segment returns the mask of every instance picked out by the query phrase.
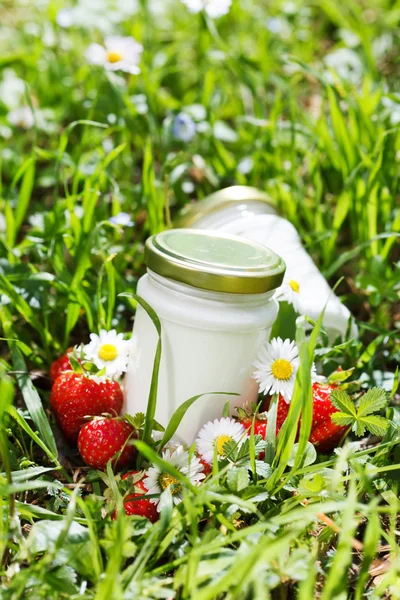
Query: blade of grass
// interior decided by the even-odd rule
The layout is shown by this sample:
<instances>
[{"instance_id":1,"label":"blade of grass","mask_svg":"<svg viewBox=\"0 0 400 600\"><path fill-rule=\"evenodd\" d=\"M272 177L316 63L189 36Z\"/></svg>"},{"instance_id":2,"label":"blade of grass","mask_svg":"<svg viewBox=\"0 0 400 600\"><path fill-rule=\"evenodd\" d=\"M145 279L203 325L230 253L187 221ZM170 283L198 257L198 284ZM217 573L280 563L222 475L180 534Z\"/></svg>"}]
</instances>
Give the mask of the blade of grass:
<instances>
[{"instance_id":1,"label":"blade of grass","mask_svg":"<svg viewBox=\"0 0 400 600\"><path fill-rule=\"evenodd\" d=\"M158 339L155 356L148 401L146 415L145 425L143 437L143 441L147 444L151 444L154 418L156 410L157 401L158 383L162 348L161 323L156 313L146 301L137 295L132 293L123 293L118 296L123 297L134 298L146 312L153 323L157 331Z\"/></svg>"},{"instance_id":2,"label":"blade of grass","mask_svg":"<svg viewBox=\"0 0 400 600\"><path fill-rule=\"evenodd\" d=\"M12 342L10 348L14 368L16 372L16 379L21 390L25 403L30 415L38 430L42 439L46 445L51 454L51 459L55 462L57 461L58 453L56 442L46 414L43 408L41 400L38 393L34 387L28 373L26 364L21 352L16 344Z\"/></svg>"}]
</instances>

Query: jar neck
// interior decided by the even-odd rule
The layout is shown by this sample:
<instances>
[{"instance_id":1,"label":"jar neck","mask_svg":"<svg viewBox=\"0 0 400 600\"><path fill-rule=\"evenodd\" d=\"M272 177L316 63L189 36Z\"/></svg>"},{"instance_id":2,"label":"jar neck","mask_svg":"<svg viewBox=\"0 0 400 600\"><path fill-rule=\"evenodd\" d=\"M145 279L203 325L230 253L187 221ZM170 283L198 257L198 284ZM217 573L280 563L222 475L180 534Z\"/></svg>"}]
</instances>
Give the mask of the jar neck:
<instances>
[{"instance_id":1,"label":"jar neck","mask_svg":"<svg viewBox=\"0 0 400 600\"><path fill-rule=\"evenodd\" d=\"M147 272L152 283L160 288L170 292L188 297L201 302L208 302L239 306L255 307L264 305L273 295L275 290L270 291L262 294L237 294L212 291L194 287L159 275L147 268Z\"/></svg>"}]
</instances>

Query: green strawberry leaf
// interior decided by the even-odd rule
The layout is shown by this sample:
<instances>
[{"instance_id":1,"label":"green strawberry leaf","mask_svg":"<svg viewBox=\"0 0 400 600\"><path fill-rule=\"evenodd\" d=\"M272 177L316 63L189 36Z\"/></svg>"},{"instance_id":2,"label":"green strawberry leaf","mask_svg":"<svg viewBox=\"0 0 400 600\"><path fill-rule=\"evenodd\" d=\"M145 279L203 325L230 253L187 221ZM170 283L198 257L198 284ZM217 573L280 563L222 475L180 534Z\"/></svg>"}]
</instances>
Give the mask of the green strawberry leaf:
<instances>
[{"instance_id":1,"label":"green strawberry leaf","mask_svg":"<svg viewBox=\"0 0 400 600\"><path fill-rule=\"evenodd\" d=\"M331 393L331 402L338 410L355 417L357 413L355 406L349 395L341 389L334 389Z\"/></svg>"},{"instance_id":2,"label":"green strawberry leaf","mask_svg":"<svg viewBox=\"0 0 400 600\"><path fill-rule=\"evenodd\" d=\"M372 434L378 436L384 436L387 430L389 425L388 421L384 418L376 415L370 415L365 417L360 420Z\"/></svg>"},{"instance_id":3,"label":"green strawberry leaf","mask_svg":"<svg viewBox=\"0 0 400 600\"><path fill-rule=\"evenodd\" d=\"M366 424L362 421L364 420L355 420L352 427L352 431L359 437L363 436L365 434L366 428Z\"/></svg>"},{"instance_id":4,"label":"green strawberry leaf","mask_svg":"<svg viewBox=\"0 0 400 600\"><path fill-rule=\"evenodd\" d=\"M246 488L249 484L250 479L248 469L244 467L236 468L235 467L228 471L227 476L227 482L228 486L231 491L236 492L240 491Z\"/></svg>"},{"instance_id":5,"label":"green strawberry leaf","mask_svg":"<svg viewBox=\"0 0 400 600\"><path fill-rule=\"evenodd\" d=\"M339 411L331 415L332 422L341 426L351 426L352 431L358 436L363 436L367 430L374 435L383 436L388 428L388 420L383 417L370 414L380 410L387 404L388 398L386 391L382 388L372 388L362 396L357 408L348 394L341 389L336 389L331 392L331 400L333 404Z\"/></svg>"},{"instance_id":6,"label":"green strawberry leaf","mask_svg":"<svg viewBox=\"0 0 400 600\"><path fill-rule=\"evenodd\" d=\"M331 415L332 422L333 422L338 425L343 426L351 425L354 421L354 417L343 412L337 412Z\"/></svg>"},{"instance_id":7,"label":"green strawberry leaf","mask_svg":"<svg viewBox=\"0 0 400 600\"><path fill-rule=\"evenodd\" d=\"M139 430L143 428L145 421L145 417L144 413L140 412L139 412L134 415L125 414L125 420L129 422L136 430Z\"/></svg>"},{"instance_id":8,"label":"green strawberry leaf","mask_svg":"<svg viewBox=\"0 0 400 600\"><path fill-rule=\"evenodd\" d=\"M386 406L388 400L386 391L382 388L375 387L367 391L362 397L359 404L358 411L358 416L361 417L367 415L377 411Z\"/></svg>"}]
</instances>

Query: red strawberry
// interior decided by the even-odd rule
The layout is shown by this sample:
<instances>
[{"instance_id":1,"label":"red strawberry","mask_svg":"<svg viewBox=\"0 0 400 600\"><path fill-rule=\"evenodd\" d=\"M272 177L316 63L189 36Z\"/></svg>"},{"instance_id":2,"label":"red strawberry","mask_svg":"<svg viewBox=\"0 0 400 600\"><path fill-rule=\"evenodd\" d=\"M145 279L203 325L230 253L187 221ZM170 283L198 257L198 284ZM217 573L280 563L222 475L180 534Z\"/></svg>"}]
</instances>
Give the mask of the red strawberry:
<instances>
[{"instance_id":1,"label":"red strawberry","mask_svg":"<svg viewBox=\"0 0 400 600\"><path fill-rule=\"evenodd\" d=\"M254 421L254 435L261 435L262 439L266 440L267 430L267 418L261 414L262 415L258 414ZM247 432L250 437L252 428L253 420L253 415L249 414L242 408L238 408L237 410L239 418L239 422L243 425ZM264 459L265 454L262 450L257 457L260 460Z\"/></svg>"},{"instance_id":2,"label":"red strawberry","mask_svg":"<svg viewBox=\"0 0 400 600\"><path fill-rule=\"evenodd\" d=\"M338 386L327 384L313 383L313 412L311 432L309 438L310 442L314 444L319 451L326 452L331 450L339 444L343 435L347 428L333 424L330 416L337 411L330 399L331 391ZM278 400L277 421L277 432L280 430L287 417L289 406L284 400L281 395ZM269 403L268 399L264 405L264 409L268 409Z\"/></svg>"},{"instance_id":3,"label":"red strawberry","mask_svg":"<svg viewBox=\"0 0 400 600\"><path fill-rule=\"evenodd\" d=\"M49 374L53 382L55 381L60 374L64 372L72 369L68 355L68 353L72 351L72 348L69 348L65 354L61 356L52 363Z\"/></svg>"},{"instance_id":4,"label":"red strawberry","mask_svg":"<svg viewBox=\"0 0 400 600\"><path fill-rule=\"evenodd\" d=\"M339 410L331 402L330 397L331 393L337 386L328 384L324 385L317 383L313 383L313 416L311 433L309 439L319 451L326 452L330 451L339 444L347 428L347 427L337 425L332 422L331 415Z\"/></svg>"},{"instance_id":5,"label":"red strawberry","mask_svg":"<svg viewBox=\"0 0 400 600\"><path fill-rule=\"evenodd\" d=\"M122 468L130 463L133 459L136 453L135 447L129 444L129 440L136 436L134 427L121 418L99 417L88 422L80 429L78 440L78 449L85 463L89 466L99 469L104 469L109 460L113 458L115 454L122 450L120 457L112 462L114 467Z\"/></svg>"},{"instance_id":6,"label":"red strawberry","mask_svg":"<svg viewBox=\"0 0 400 600\"><path fill-rule=\"evenodd\" d=\"M203 473L204 473L206 477L210 474L212 470L212 466L208 463L199 455L197 455L199 461L203 467Z\"/></svg>"},{"instance_id":7,"label":"red strawberry","mask_svg":"<svg viewBox=\"0 0 400 600\"><path fill-rule=\"evenodd\" d=\"M289 406L281 396L278 401L276 433L278 433L288 414ZM267 418L260 412L254 422L254 435L261 435L263 439L266 439L267 425ZM253 419L253 415L247 413L241 408L238 409L239 421L243 425L250 436ZM269 401L265 404L265 408L268 408Z\"/></svg>"},{"instance_id":8,"label":"red strawberry","mask_svg":"<svg viewBox=\"0 0 400 600\"><path fill-rule=\"evenodd\" d=\"M154 523L159 519L159 513L157 512L156 505L147 498L140 499L142 495L149 493L143 482L143 478L139 480L134 482L134 487L135 493L131 494L128 494L124 500L124 507L127 515L137 515L145 517ZM141 472L137 471L130 471L122 476L122 481L132 476L135 477Z\"/></svg>"},{"instance_id":9,"label":"red strawberry","mask_svg":"<svg viewBox=\"0 0 400 600\"><path fill-rule=\"evenodd\" d=\"M267 418L262 420L257 417L254 422L254 435L261 435L264 440L266 438ZM253 419L252 416L249 416L245 418L239 418L239 422L243 425L248 432L249 436L251 433Z\"/></svg>"},{"instance_id":10,"label":"red strawberry","mask_svg":"<svg viewBox=\"0 0 400 600\"><path fill-rule=\"evenodd\" d=\"M281 428L287 417L289 410L289 405L280 394L278 401L277 414L277 425L276 429L277 433L279 432Z\"/></svg>"},{"instance_id":11,"label":"red strawberry","mask_svg":"<svg viewBox=\"0 0 400 600\"><path fill-rule=\"evenodd\" d=\"M60 427L70 443L76 443L80 429L84 422L84 417L100 415L104 413L119 414L122 408L123 400L123 395L120 385L115 381L107 380L103 383L96 383L92 378L68 370L57 378L53 386L50 399L51 406Z\"/></svg>"}]
</instances>

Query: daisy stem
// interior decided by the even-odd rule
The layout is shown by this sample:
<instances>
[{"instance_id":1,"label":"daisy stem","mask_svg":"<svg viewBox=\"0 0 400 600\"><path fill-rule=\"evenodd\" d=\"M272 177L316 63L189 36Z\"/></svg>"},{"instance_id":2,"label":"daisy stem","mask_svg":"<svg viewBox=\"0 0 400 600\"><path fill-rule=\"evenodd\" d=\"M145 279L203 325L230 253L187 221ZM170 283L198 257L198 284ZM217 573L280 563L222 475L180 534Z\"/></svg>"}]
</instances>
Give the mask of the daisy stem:
<instances>
[{"instance_id":1,"label":"daisy stem","mask_svg":"<svg viewBox=\"0 0 400 600\"><path fill-rule=\"evenodd\" d=\"M266 435L267 445L265 453L265 460L268 464L272 464L275 452L276 436L277 407L278 405L278 395L274 394L271 400L270 405L268 412L268 417Z\"/></svg>"}]
</instances>

